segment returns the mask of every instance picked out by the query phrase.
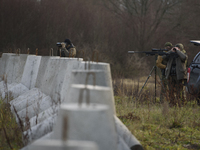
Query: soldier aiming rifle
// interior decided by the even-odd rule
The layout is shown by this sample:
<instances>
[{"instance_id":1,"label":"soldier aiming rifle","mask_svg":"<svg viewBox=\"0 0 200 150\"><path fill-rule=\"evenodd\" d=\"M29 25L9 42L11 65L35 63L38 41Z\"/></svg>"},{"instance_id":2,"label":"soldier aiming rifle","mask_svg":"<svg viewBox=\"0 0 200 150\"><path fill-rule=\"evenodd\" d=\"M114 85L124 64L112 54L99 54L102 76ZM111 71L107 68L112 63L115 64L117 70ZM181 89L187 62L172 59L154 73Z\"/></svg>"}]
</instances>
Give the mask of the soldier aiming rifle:
<instances>
[{"instance_id":1,"label":"soldier aiming rifle","mask_svg":"<svg viewBox=\"0 0 200 150\"><path fill-rule=\"evenodd\" d=\"M171 50L167 52L167 55L163 55L162 57L164 61L167 61L167 63L165 71L165 75L168 83L169 91L169 100L171 105L177 105L178 103L179 107L184 100L185 100L183 90L184 83L186 82L187 74L186 76L187 71L186 66L188 57L184 48L183 44L179 43L178 42ZM176 57L170 57L171 55L169 54L174 53L176 54Z\"/></svg>"},{"instance_id":2,"label":"soldier aiming rifle","mask_svg":"<svg viewBox=\"0 0 200 150\"><path fill-rule=\"evenodd\" d=\"M159 56L163 57L161 56L166 56L172 58L176 58L178 57L177 53L173 52L169 53L165 52L169 50L167 49L162 49L152 48L152 51L128 51L129 54L141 53L145 53L147 56ZM143 86L140 91L138 95L140 95L140 94L142 90L146 84L151 75L151 74L153 71L154 69L155 71L155 102L156 100L156 66L153 66L153 67ZM156 61L156 57L155 58Z\"/></svg>"}]
</instances>

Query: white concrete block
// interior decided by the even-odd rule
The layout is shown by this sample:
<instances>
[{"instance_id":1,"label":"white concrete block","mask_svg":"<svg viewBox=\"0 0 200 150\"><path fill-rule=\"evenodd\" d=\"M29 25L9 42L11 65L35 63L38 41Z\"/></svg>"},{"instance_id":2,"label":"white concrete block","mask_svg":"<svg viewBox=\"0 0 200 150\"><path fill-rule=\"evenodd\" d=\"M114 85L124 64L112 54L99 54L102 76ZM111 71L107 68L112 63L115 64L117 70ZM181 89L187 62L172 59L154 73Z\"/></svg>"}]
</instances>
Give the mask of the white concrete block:
<instances>
[{"instance_id":1,"label":"white concrete block","mask_svg":"<svg viewBox=\"0 0 200 150\"><path fill-rule=\"evenodd\" d=\"M2 99L3 99L7 98L5 99L9 101L10 100L9 95L9 89L10 89L17 85L19 83L13 83L9 84L5 82L7 81L4 81L4 80L0 82L0 91Z\"/></svg>"},{"instance_id":2,"label":"white concrete block","mask_svg":"<svg viewBox=\"0 0 200 150\"><path fill-rule=\"evenodd\" d=\"M1 58L0 67L0 78L2 82L2 79L5 74L6 69L8 65L9 57L16 54L7 53L3 53Z\"/></svg>"},{"instance_id":3,"label":"white concrete block","mask_svg":"<svg viewBox=\"0 0 200 150\"><path fill-rule=\"evenodd\" d=\"M52 136L53 131L52 133L52 131L46 134L40 138L32 142L32 145L34 143L41 140L48 140L53 138L51 138ZM30 144L28 145L27 145L20 150L30 150L30 146L31 144Z\"/></svg>"},{"instance_id":4,"label":"white concrete block","mask_svg":"<svg viewBox=\"0 0 200 150\"><path fill-rule=\"evenodd\" d=\"M132 135L132 134L128 129L120 120L117 116L114 116L116 127L117 132L118 134L128 146L131 150L143 150L143 148L139 141L136 139L134 135Z\"/></svg>"},{"instance_id":5,"label":"white concrete block","mask_svg":"<svg viewBox=\"0 0 200 150\"><path fill-rule=\"evenodd\" d=\"M29 55L27 58L27 61L26 61L22 77L21 82L21 83L25 85L29 90L35 87L37 77L39 69L42 56Z\"/></svg>"},{"instance_id":6,"label":"white concrete block","mask_svg":"<svg viewBox=\"0 0 200 150\"><path fill-rule=\"evenodd\" d=\"M97 70L93 69L91 70L72 70L72 75L73 79L71 80L71 84L86 84L86 81L88 85L96 85L110 87L110 82L109 80L111 79L107 80L106 76L107 78L107 72L104 71L106 70Z\"/></svg>"},{"instance_id":7,"label":"white concrete block","mask_svg":"<svg viewBox=\"0 0 200 150\"><path fill-rule=\"evenodd\" d=\"M29 123L30 121L30 126L32 127L40 123L46 119L54 115L55 113L56 115L60 106L58 105L54 105L49 108L39 113L38 115L31 118L30 117Z\"/></svg>"},{"instance_id":8,"label":"white concrete block","mask_svg":"<svg viewBox=\"0 0 200 150\"><path fill-rule=\"evenodd\" d=\"M105 105L95 104L93 104L87 105L83 103L80 108L79 104L65 104L61 105L61 107L56 124L53 131L53 135L55 139L63 139L63 135L66 134L68 140L78 140L91 141L96 142L99 148L99 150L113 150L117 149L117 135L115 129L113 114L112 115L109 111L109 107ZM67 118L67 124L64 124L64 119Z\"/></svg>"},{"instance_id":9,"label":"white concrete block","mask_svg":"<svg viewBox=\"0 0 200 150\"><path fill-rule=\"evenodd\" d=\"M12 100L16 98L20 95L25 93L25 92L29 91L27 87L20 83L13 83L9 84L4 81L1 81L0 84L0 92L3 99L6 98L7 100L6 96L7 98L8 96L8 101Z\"/></svg>"},{"instance_id":10,"label":"white concrete block","mask_svg":"<svg viewBox=\"0 0 200 150\"><path fill-rule=\"evenodd\" d=\"M23 135L26 137L28 138L24 140L27 140L23 142L27 142L29 143L40 138L45 135L51 132L53 128L55 121L57 117L57 114L54 115L48 118L42 122L36 125L37 126L30 127L32 128L28 130L23 132Z\"/></svg>"},{"instance_id":11,"label":"white concrete block","mask_svg":"<svg viewBox=\"0 0 200 150\"><path fill-rule=\"evenodd\" d=\"M8 88L9 98L13 98L14 99L23 94L26 92L30 91L29 90L27 87L20 83L16 85L11 87L7 86L10 88Z\"/></svg>"},{"instance_id":12,"label":"white concrete block","mask_svg":"<svg viewBox=\"0 0 200 150\"><path fill-rule=\"evenodd\" d=\"M10 57L8 57L9 59L7 63L9 63L6 66L4 74L7 76L7 81L8 83L12 83L17 82L15 83L20 83L22 76L26 60L28 55L24 54L20 54L19 56L17 55L10 55Z\"/></svg>"},{"instance_id":13,"label":"white concrete block","mask_svg":"<svg viewBox=\"0 0 200 150\"><path fill-rule=\"evenodd\" d=\"M71 70L70 67L79 62L75 59L59 59L55 57L53 57L48 60L48 63L45 69L45 72L42 73L43 77L40 76L38 81L38 78L36 82L36 87L40 88L44 94L49 95L53 100L57 101L61 101L61 97L60 97L63 86L67 86L67 84L68 84L64 78L66 77L66 74L69 74L73 68L73 66ZM70 80L68 77L67 80ZM39 72L41 69L40 67L40 69Z\"/></svg>"},{"instance_id":14,"label":"white concrete block","mask_svg":"<svg viewBox=\"0 0 200 150\"><path fill-rule=\"evenodd\" d=\"M36 116L40 115L38 114L49 108L53 105L51 98L48 96L47 96L43 98L42 99L41 101L37 101L31 105L17 112L17 113L22 121L25 122L26 117L31 118L35 116Z\"/></svg>"},{"instance_id":15,"label":"white concrete block","mask_svg":"<svg viewBox=\"0 0 200 150\"><path fill-rule=\"evenodd\" d=\"M40 140L35 142L29 146L29 150L37 150L35 149L40 150L65 150L63 149L70 150L98 150L98 146L93 142L87 141L74 141L70 140L68 141L52 140Z\"/></svg>"},{"instance_id":16,"label":"white concrete block","mask_svg":"<svg viewBox=\"0 0 200 150\"><path fill-rule=\"evenodd\" d=\"M109 63L97 62L93 62L85 61L81 63L77 69L80 70L103 70L105 73L105 81L112 90L111 89L112 100L113 104L115 102L114 97L113 91L112 80L111 72L110 68L110 64Z\"/></svg>"},{"instance_id":17,"label":"white concrete block","mask_svg":"<svg viewBox=\"0 0 200 150\"><path fill-rule=\"evenodd\" d=\"M118 143L117 147L118 145L118 150L130 150L130 148L128 146L120 136L118 134Z\"/></svg>"},{"instance_id":18,"label":"white concrete block","mask_svg":"<svg viewBox=\"0 0 200 150\"><path fill-rule=\"evenodd\" d=\"M45 80L45 74L48 64L49 61L51 57L49 56L42 56L41 60L40 61L40 65L36 81L36 85L35 86L36 88L40 88L40 90L42 86L41 86L43 81Z\"/></svg>"},{"instance_id":19,"label":"white concrete block","mask_svg":"<svg viewBox=\"0 0 200 150\"><path fill-rule=\"evenodd\" d=\"M39 89L35 88L32 89L16 98L10 102L11 106L11 110L14 114L14 111L13 106L14 106L17 112L23 109L28 107L34 103L35 103L42 100L45 96L46 98L46 95L42 93Z\"/></svg>"},{"instance_id":20,"label":"white concrete block","mask_svg":"<svg viewBox=\"0 0 200 150\"><path fill-rule=\"evenodd\" d=\"M70 89L69 90L69 94L68 94L64 103L78 103L80 95L82 95L82 101L85 102L87 101L88 97L89 97L91 103L103 104L108 105L110 109L109 110L111 114L115 114L115 107L114 103L112 99L111 90L109 87L102 86L98 86L88 85L87 86L83 84L72 84Z\"/></svg>"}]
</instances>

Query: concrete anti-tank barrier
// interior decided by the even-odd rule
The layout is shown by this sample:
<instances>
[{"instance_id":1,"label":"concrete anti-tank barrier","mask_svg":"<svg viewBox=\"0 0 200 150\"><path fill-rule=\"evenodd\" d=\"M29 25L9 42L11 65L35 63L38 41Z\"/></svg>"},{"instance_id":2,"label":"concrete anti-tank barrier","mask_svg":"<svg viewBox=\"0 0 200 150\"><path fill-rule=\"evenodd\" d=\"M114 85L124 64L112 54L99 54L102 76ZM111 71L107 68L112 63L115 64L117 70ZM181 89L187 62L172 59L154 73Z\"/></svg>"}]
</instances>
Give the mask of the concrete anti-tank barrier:
<instances>
[{"instance_id":1,"label":"concrete anti-tank barrier","mask_svg":"<svg viewBox=\"0 0 200 150\"><path fill-rule=\"evenodd\" d=\"M61 105L54 105L50 107L49 108L44 110L37 115L31 118L30 117L29 124L30 122L30 127L32 127L42 122L46 119L54 115L55 114L57 114L58 110L60 106Z\"/></svg>"},{"instance_id":2,"label":"concrete anti-tank barrier","mask_svg":"<svg viewBox=\"0 0 200 150\"><path fill-rule=\"evenodd\" d=\"M55 114L46 119L42 122L32 127L26 131L23 132L23 135L28 138L24 139L27 140L24 142L28 142L30 144L31 142L36 140L49 133L52 132L54 124L55 124L55 121L57 117L57 114Z\"/></svg>"},{"instance_id":3,"label":"concrete anti-tank barrier","mask_svg":"<svg viewBox=\"0 0 200 150\"><path fill-rule=\"evenodd\" d=\"M114 116L116 127L117 132L118 134L127 145L128 145L131 150L143 150L143 148L139 141L135 138L125 125L123 124L117 116Z\"/></svg>"},{"instance_id":4,"label":"concrete anti-tank barrier","mask_svg":"<svg viewBox=\"0 0 200 150\"><path fill-rule=\"evenodd\" d=\"M9 57L16 54L8 53L3 53L0 61L0 78L2 82L4 76L5 76L7 65L8 67Z\"/></svg>"},{"instance_id":5,"label":"concrete anti-tank barrier","mask_svg":"<svg viewBox=\"0 0 200 150\"><path fill-rule=\"evenodd\" d=\"M62 101L62 97L60 96L66 96L63 92L63 87L68 85L63 85L63 83L67 84L67 80L69 83L71 71L74 67L80 63L81 62L76 59L66 58L59 59L59 57L51 57L48 61L46 66L40 67L39 72L39 77L36 82L36 87L42 90L42 92L49 96L55 101Z\"/></svg>"},{"instance_id":6,"label":"concrete anti-tank barrier","mask_svg":"<svg viewBox=\"0 0 200 150\"><path fill-rule=\"evenodd\" d=\"M78 103L78 102L80 98L80 94L82 98L82 101L86 102L88 99L89 98L91 103L102 104L108 105L109 107L109 112L110 110L111 114L115 114L115 106L113 100L112 102L111 89L112 88L103 86L98 86L79 84L72 84L68 95L65 100L64 103Z\"/></svg>"},{"instance_id":7,"label":"concrete anti-tank barrier","mask_svg":"<svg viewBox=\"0 0 200 150\"><path fill-rule=\"evenodd\" d=\"M27 58L27 60L24 68L24 72L22 76L21 83L25 85L29 90L35 87L36 81L38 75L39 67L40 69L41 59L45 57L39 56L29 55ZM48 56L47 60L49 58Z\"/></svg>"},{"instance_id":8,"label":"concrete anti-tank barrier","mask_svg":"<svg viewBox=\"0 0 200 150\"><path fill-rule=\"evenodd\" d=\"M66 134L68 140L78 140L91 141L96 142L99 148L99 150L116 150L117 148L117 135L115 129L113 114L112 115L109 111L109 107L107 105L93 104L91 103L88 105L84 103L80 105L77 103L75 103L71 104L65 104L61 105L61 106L58 116L53 132L53 138L62 140L63 134ZM66 124L63 122L67 122Z\"/></svg>"},{"instance_id":9,"label":"concrete anti-tank barrier","mask_svg":"<svg viewBox=\"0 0 200 150\"><path fill-rule=\"evenodd\" d=\"M108 136L114 137L114 144L110 141L114 148L120 150L126 150L127 148L134 149L142 149L141 144L137 140L125 126L112 115L115 115L114 98L112 87L112 82L110 69L110 65L106 63L84 62L77 59L44 56L21 55L19 56L15 54L3 54L0 66L0 76L7 75L8 83L7 81L8 91L14 93L14 100L10 102L13 114L13 105L16 106L17 113L23 118L25 118L26 111L31 113L29 115L31 128L23 133L29 135L29 142L39 139L48 133L52 132L53 126L54 123L63 124L57 120L57 112L52 109L54 107L57 111L61 102L61 108L64 100L68 103L63 105L73 105L69 103L80 101L77 92L84 91L82 96L84 101L88 101L84 98L86 95L86 88L87 86L91 94L91 98L95 97L94 100L96 106L104 104L111 110L100 110L101 118L107 119L104 124L96 123L96 127L109 126L106 122L114 121L107 132L108 133L114 131ZM77 121L84 126L84 121L81 121L84 115L87 114L86 116L94 115L99 113L86 109L82 112L78 111L79 107L79 106L74 111L74 108L68 108L67 113L68 115L77 116L75 117L71 117L70 121L68 122L72 129L68 134L70 138L68 139L74 139L85 138L85 135L89 134L93 127L87 130L82 130L81 126L77 128L82 132L76 133L77 132L72 124ZM101 132L98 136L94 135L89 137L98 142L100 149L106 147L106 138ZM41 97L42 107L39 111L34 112L38 102ZM48 97L51 97L54 104L50 106L50 100L44 100ZM57 134L56 125L53 131L53 137L55 133L57 136L61 130ZM94 74L96 78L95 85L96 89L95 91L93 85ZM1 92L6 90L1 88L5 85L0 82ZM18 90L24 85L27 89L23 90ZM86 117L86 121L89 118L88 122L94 117ZM77 117L80 112L80 119L76 120L75 118ZM89 74L93 74L89 76L86 84L85 80ZM41 94L36 94L36 91L40 91ZM97 121L94 118L92 123ZM105 142L101 142L104 138ZM109 149L113 149L111 145ZM104 99L102 102L100 98ZM98 95L104 95L102 96L96 96ZM125 138L130 137L132 138Z\"/></svg>"},{"instance_id":10,"label":"concrete anti-tank barrier","mask_svg":"<svg viewBox=\"0 0 200 150\"><path fill-rule=\"evenodd\" d=\"M42 150L65 150L63 149L72 150L99 150L97 145L96 144L96 143L89 141L80 141L70 140L66 141L56 140L41 140L36 142L35 142L27 149L32 150L37 150L35 149Z\"/></svg>"},{"instance_id":11,"label":"concrete anti-tank barrier","mask_svg":"<svg viewBox=\"0 0 200 150\"><path fill-rule=\"evenodd\" d=\"M4 71L3 74L6 75L7 81L7 83L15 83L13 82L19 83L21 82L22 74L23 74L24 66L26 62L27 56L29 55L23 54L19 55L9 55L7 63Z\"/></svg>"},{"instance_id":12,"label":"concrete anti-tank barrier","mask_svg":"<svg viewBox=\"0 0 200 150\"><path fill-rule=\"evenodd\" d=\"M36 102L40 101L41 100L45 97L47 96L45 94L41 92L42 91L36 88L34 88L25 93L21 95L15 99L10 102L11 106L11 110L14 114L14 106L15 108L15 109L17 112L22 110L22 109L26 108L30 106Z\"/></svg>"},{"instance_id":13,"label":"concrete anti-tank barrier","mask_svg":"<svg viewBox=\"0 0 200 150\"><path fill-rule=\"evenodd\" d=\"M35 116L37 116L42 112L45 110L46 110L52 106L53 104L51 99L50 96L45 96L47 97L42 98L42 100L39 100L34 103L31 105L17 112L17 113L22 121L25 122L25 120L28 116L29 119ZM37 120L36 121L37 123Z\"/></svg>"}]
</instances>

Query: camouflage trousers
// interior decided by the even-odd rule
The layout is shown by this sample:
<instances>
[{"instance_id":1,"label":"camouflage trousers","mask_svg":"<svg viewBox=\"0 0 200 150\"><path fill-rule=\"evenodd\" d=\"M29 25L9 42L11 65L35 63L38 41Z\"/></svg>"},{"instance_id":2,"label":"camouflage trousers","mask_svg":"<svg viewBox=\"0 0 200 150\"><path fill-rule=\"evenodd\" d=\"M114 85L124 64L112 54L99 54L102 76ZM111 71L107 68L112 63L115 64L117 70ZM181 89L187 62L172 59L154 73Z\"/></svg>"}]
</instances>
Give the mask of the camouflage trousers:
<instances>
[{"instance_id":1,"label":"camouflage trousers","mask_svg":"<svg viewBox=\"0 0 200 150\"><path fill-rule=\"evenodd\" d=\"M163 103L165 96L166 98L167 86L167 80L165 76L163 75L162 74L161 85L161 89L160 98L160 102Z\"/></svg>"},{"instance_id":2,"label":"camouflage trousers","mask_svg":"<svg viewBox=\"0 0 200 150\"><path fill-rule=\"evenodd\" d=\"M183 87L183 80L177 80L177 77L175 76L169 76L168 82L169 94L169 103L173 105L177 105L178 104L179 106L185 101Z\"/></svg>"}]
</instances>

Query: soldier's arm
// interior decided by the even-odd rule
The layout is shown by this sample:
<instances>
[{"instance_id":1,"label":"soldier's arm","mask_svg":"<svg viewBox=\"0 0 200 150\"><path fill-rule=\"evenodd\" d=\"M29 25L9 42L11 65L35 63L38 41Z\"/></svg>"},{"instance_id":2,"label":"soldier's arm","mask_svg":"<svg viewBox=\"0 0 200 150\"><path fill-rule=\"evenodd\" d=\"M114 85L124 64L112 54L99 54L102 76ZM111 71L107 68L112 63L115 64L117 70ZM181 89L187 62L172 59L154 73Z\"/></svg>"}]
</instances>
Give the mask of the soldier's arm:
<instances>
[{"instance_id":1,"label":"soldier's arm","mask_svg":"<svg viewBox=\"0 0 200 150\"><path fill-rule=\"evenodd\" d=\"M172 50L170 50L165 54L167 55L163 55L162 58L164 60L168 61L170 57L170 54L173 53Z\"/></svg>"},{"instance_id":2,"label":"soldier's arm","mask_svg":"<svg viewBox=\"0 0 200 150\"><path fill-rule=\"evenodd\" d=\"M158 56L157 60L156 61L156 65L158 68L165 69L166 67L166 65L162 64L163 59L162 56Z\"/></svg>"},{"instance_id":3,"label":"soldier's arm","mask_svg":"<svg viewBox=\"0 0 200 150\"><path fill-rule=\"evenodd\" d=\"M186 61L188 57L185 51L181 51L177 50L176 52L179 56L181 60L181 61L185 62Z\"/></svg>"}]
</instances>

